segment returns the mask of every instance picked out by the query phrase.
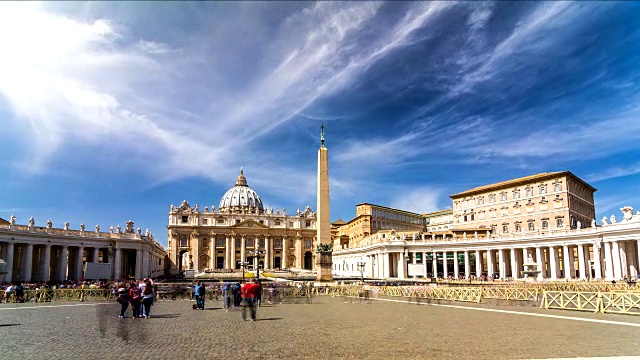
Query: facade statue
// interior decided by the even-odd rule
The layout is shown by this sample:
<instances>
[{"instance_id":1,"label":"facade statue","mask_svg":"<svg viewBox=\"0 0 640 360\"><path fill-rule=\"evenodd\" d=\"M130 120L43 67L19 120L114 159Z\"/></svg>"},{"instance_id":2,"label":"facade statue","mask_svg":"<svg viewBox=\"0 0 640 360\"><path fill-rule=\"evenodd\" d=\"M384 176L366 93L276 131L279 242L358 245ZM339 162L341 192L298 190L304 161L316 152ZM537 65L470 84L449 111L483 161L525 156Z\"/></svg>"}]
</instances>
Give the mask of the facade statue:
<instances>
[{"instance_id":1,"label":"facade statue","mask_svg":"<svg viewBox=\"0 0 640 360\"><path fill-rule=\"evenodd\" d=\"M194 265L193 261L190 261L189 266L189 270L193 270L194 266Z\"/></svg>"},{"instance_id":2,"label":"facade statue","mask_svg":"<svg viewBox=\"0 0 640 360\"><path fill-rule=\"evenodd\" d=\"M51 220L47 220L47 228L51 229L52 227L52 222Z\"/></svg>"},{"instance_id":3,"label":"facade statue","mask_svg":"<svg viewBox=\"0 0 640 360\"><path fill-rule=\"evenodd\" d=\"M477 239L478 239L478 232L476 231L474 231L474 238Z\"/></svg>"},{"instance_id":4,"label":"facade statue","mask_svg":"<svg viewBox=\"0 0 640 360\"><path fill-rule=\"evenodd\" d=\"M282 216L286 216L286 211L283 207L282 212Z\"/></svg>"},{"instance_id":5,"label":"facade statue","mask_svg":"<svg viewBox=\"0 0 640 360\"><path fill-rule=\"evenodd\" d=\"M15 225L16 219L17 218L13 215L11 215L10 220L10 225Z\"/></svg>"},{"instance_id":6,"label":"facade statue","mask_svg":"<svg viewBox=\"0 0 640 360\"><path fill-rule=\"evenodd\" d=\"M208 213L208 208L206 205L204 211L206 213Z\"/></svg>"},{"instance_id":7,"label":"facade statue","mask_svg":"<svg viewBox=\"0 0 640 360\"><path fill-rule=\"evenodd\" d=\"M195 212L198 212L199 210L199 206L200 205L196 204L194 210L195 208Z\"/></svg>"},{"instance_id":8,"label":"facade statue","mask_svg":"<svg viewBox=\"0 0 640 360\"><path fill-rule=\"evenodd\" d=\"M620 209L621 210L623 214L623 218L622 222L627 222L632 220L633 216L633 208L630 206L626 206Z\"/></svg>"},{"instance_id":9,"label":"facade statue","mask_svg":"<svg viewBox=\"0 0 640 360\"><path fill-rule=\"evenodd\" d=\"M171 204L170 209L171 212L174 212L175 208L174 204Z\"/></svg>"},{"instance_id":10,"label":"facade statue","mask_svg":"<svg viewBox=\"0 0 640 360\"><path fill-rule=\"evenodd\" d=\"M80 226L81 231L83 232L85 231L85 227L84 223L81 223Z\"/></svg>"},{"instance_id":11,"label":"facade statue","mask_svg":"<svg viewBox=\"0 0 640 360\"><path fill-rule=\"evenodd\" d=\"M114 227L112 224L110 227L110 233L113 234L114 232Z\"/></svg>"},{"instance_id":12,"label":"facade statue","mask_svg":"<svg viewBox=\"0 0 640 360\"><path fill-rule=\"evenodd\" d=\"M467 235L466 232L463 232L463 235L462 237L465 241L467 239Z\"/></svg>"},{"instance_id":13,"label":"facade statue","mask_svg":"<svg viewBox=\"0 0 640 360\"><path fill-rule=\"evenodd\" d=\"M594 219L592 219L591 223L591 227L594 228L596 227L596 220Z\"/></svg>"},{"instance_id":14,"label":"facade statue","mask_svg":"<svg viewBox=\"0 0 640 360\"><path fill-rule=\"evenodd\" d=\"M116 228L118 234L122 233L121 232L121 226L118 224Z\"/></svg>"},{"instance_id":15,"label":"facade statue","mask_svg":"<svg viewBox=\"0 0 640 360\"><path fill-rule=\"evenodd\" d=\"M150 230L147 228L145 232L145 236L148 237L150 237Z\"/></svg>"},{"instance_id":16,"label":"facade statue","mask_svg":"<svg viewBox=\"0 0 640 360\"><path fill-rule=\"evenodd\" d=\"M30 218L28 222L28 226L30 227L33 227L35 224L35 222L33 216L31 217Z\"/></svg>"},{"instance_id":17,"label":"facade statue","mask_svg":"<svg viewBox=\"0 0 640 360\"><path fill-rule=\"evenodd\" d=\"M69 230L69 225L70 225L68 221L64 223L64 227L63 230Z\"/></svg>"},{"instance_id":18,"label":"facade statue","mask_svg":"<svg viewBox=\"0 0 640 360\"><path fill-rule=\"evenodd\" d=\"M604 216L602 220L602 225L608 225L608 220L606 216Z\"/></svg>"},{"instance_id":19,"label":"facade statue","mask_svg":"<svg viewBox=\"0 0 640 360\"><path fill-rule=\"evenodd\" d=\"M97 223L95 227L95 232L98 233L99 233L100 229L100 227Z\"/></svg>"},{"instance_id":20,"label":"facade statue","mask_svg":"<svg viewBox=\"0 0 640 360\"><path fill-rule=\"evenodd\" d=\"M577 229L581 229L582 227L582 225L580 221L577 221L576 223L576 227Z\"/></svg>"},{"instance_id":21,"label":"facade statue","mask_svg":"<svg viewBox=\"0 0 640 360\"><path fill-rule=\"evenodd\" d=\"M141 229L139 226L137 229L137 235L141 236Z\"/></svg>"},{"instance_id":22,"label":"facade statue","mask_svg":"<svg viewBox=\"0 0 640 360\"><path fill-rule=\"evenodd\" d=\"M134 232L134 222L131 220L130 220L126 222L126 224L125 233L129 234L133 234Z\"/></svg>"},{"instance_id":23,"label":"facade statue","mask_svg":"<svg viewBox=\"0 0 640 360\"><path fill-rule=\"evenodd\" d=\"M611 215L610 220L611 224L616 224L617 221L616 220L615 215Z\"/></svg>"},{"instance_id":24,"label":"facade statue","mask_svg":"<svg viewBox=\"0 0 640 360\"><path fill-rule=\"evenodd\" d=\"M300 216L301 212L299 208L297 210L297 216Z\"/></svg>"}]
</instances>

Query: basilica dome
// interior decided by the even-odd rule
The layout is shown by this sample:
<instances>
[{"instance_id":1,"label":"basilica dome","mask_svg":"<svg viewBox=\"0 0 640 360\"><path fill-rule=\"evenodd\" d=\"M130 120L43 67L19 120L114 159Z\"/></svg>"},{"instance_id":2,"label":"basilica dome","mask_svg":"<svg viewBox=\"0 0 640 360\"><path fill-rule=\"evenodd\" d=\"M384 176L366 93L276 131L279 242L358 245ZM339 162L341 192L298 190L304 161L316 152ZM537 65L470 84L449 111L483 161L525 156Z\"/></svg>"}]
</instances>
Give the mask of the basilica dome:
<instances>
[{"instance_id":1,"label":"basilica dome","mask_svg":"<svg viewBox=\"0 0 640 360\"><path fill-rule=\"evenodd\" d=\"M263 205L262 201L256 192L247 185L247 181L241 167L240 174L236 180L236 185L225 193L221 199L219 206L219 211L245 211L253 213L257 210L259 213L263 213Z\"/></svg>"}]
</instances>

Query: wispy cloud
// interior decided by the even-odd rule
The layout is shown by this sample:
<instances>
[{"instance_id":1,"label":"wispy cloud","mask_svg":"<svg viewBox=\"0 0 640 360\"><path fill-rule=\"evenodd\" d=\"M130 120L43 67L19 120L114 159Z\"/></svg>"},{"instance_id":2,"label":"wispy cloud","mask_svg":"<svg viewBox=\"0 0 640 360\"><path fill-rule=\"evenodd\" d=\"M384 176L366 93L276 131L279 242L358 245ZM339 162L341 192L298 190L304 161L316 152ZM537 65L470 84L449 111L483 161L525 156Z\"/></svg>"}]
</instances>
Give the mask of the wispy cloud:
<instances>
[{"instance_id":1,"label":"wispy cloud","mask_svg":"<svg viewBox=\"0 0 640 360\"><path fill-rule=\"evenodd\" d=\"M596 173L592 173L586 176L586 180L589 182L596 182L623 177L640 174L640 161L635 163L627 166L617 166L602 170Z\"/></svg>"},{"instance_id":2,"label":"wispy cloud","mask_svg":"<svg viewBox=\"0 0 640 360\"><path fill-rule=\"evenodd\" d=\"M424 213L439 210L440 208L440 199L442 191L439 189L431 187L411 187L394 192L392 199L389 206L394 208L401 209L418 213Z\"/></svg>"}]
</instances>

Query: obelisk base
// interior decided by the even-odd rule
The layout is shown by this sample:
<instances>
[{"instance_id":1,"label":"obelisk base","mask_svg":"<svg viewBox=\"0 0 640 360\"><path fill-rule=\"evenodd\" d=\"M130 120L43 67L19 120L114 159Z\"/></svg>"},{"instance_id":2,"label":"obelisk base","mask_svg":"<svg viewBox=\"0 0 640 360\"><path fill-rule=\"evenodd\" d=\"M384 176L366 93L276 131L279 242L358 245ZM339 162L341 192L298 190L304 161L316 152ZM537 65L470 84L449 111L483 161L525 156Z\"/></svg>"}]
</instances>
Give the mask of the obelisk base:
<instances>
[{"instance_id":1,"label":"obelisk base","mask_svg":"<svg viewBox=\"0 0 640 360\"><path fill-rule=\"evenodd\" d=\"M316 254L316 265L317 273L316 282L333 282L332 271L332 252L320 252Z\"/></svg>"}]
</instances>

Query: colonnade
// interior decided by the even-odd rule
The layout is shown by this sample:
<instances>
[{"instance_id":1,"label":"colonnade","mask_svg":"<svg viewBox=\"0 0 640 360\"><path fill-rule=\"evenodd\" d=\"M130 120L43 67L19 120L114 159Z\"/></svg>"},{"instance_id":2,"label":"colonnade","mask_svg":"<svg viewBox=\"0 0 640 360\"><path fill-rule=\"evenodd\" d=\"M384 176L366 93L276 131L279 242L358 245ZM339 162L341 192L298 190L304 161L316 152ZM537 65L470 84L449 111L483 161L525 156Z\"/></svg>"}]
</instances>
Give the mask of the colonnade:
<instances>
[{"instance_id":1,"label":"colonnade","mask_svg":"<svg viewBox=\"0 0 640 360\"><path fill-rule=\"evenodd\" d=\"M578 279L602 279L611 280L629 277L636 278L640 273L640 240L619 240L605 241L592 241L539 244L521 244L509 246L457 247L451 248L437 249L424 249L424 245L407 242L405 246L374 246L368 251L352 254L334 254L334 276L361 276L372 278L423 278L427 277L454 278L486 277L503 279L510 278L517 279L532 275L522 273L526 264L533 264L536 269L540 271L536 276L537 280ZM363 267L358 268L358 263L364 263Z\"/></svg>"}]
</instances>

